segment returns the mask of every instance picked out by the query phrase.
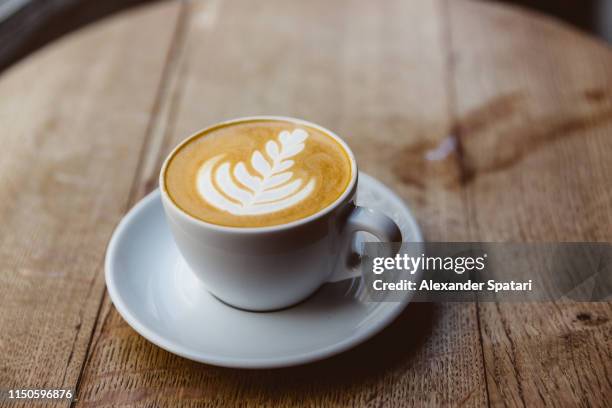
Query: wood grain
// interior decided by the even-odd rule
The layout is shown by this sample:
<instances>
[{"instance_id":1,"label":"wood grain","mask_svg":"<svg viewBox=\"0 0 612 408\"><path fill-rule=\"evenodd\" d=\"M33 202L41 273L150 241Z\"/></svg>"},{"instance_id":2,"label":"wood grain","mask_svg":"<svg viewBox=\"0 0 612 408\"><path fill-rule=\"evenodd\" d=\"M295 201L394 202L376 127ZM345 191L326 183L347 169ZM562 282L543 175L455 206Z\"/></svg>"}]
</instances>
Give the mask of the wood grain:
<instances>
[{"instance_id":1,"label":"wood grain","mask_svg":"<svg viewBox=\"0 0 612 408\"><path fill-rule=\"evenodd\" d=\"M474 240L538 242L577 241L612 242L612 198L610 187L612 170L612 51L606 46L555 21L489 5L449 2L458 133L467 175L465 188ZM584 303L560 302L540 304L480 304L479 309L490 401L492 405L533 406L607 406L612 394L612 307L610 303Z\"/></svg>"},{"instance_id":2,"label":"wood grain","mask_svg":"<svg viewBox=\"0 0 612 408\"><path fill-rule=\"evenodd\" d=\"M396 153L436 145L448 137L451 125L447 97L446 53L438 1L389 2L384 9L360 0L332 4L321 1L288 4L281 1L268 1L265 5L235 1L191 3L184 48L175 55L176 66L167 91L168 104L147 159L150 171L142 172L143 193L156 185L158 166L170 148L191 133L208 124L234 117L258 114L278 114L305 118L326 125L344 136L354 150L362 169L390 184L415 206L427 235L435 239L466 239L461 198L444 187L447 179L457 179L458 164L451 162L441 164L446 170L441 181L434 180L424 188L406 181L406 158ZM79 396L82 406L128 405L133 406L173 405L202 406L274 406L427 405L462 401L469 406L481 406L487 401L475 306L467 305L414 305L397 323L380 337L350 353L316 364L292 369L257 372L222 369L189 362L149 344L131 330L112 308L108 307L83 376ZM434 166L423 171L440 174L444 171Z\"/></svg>"},{"instance_id":3,"label":"wood grain","mask_svg":"<svg viewBox=\"0 0 612 408\"><path fill-rule=\"evenodd\" d=\"M159 165L172 146L196 130L217 121L245 115L272 114L295 116L318 122L342 135L356 153L360 168L387 183L411 205L429 241L611 241L612 198L609 181L612 177L612 54L605 46L553 20L482 2L438 0L388 1L383 6L360 0L293 2L270 0L263 2L195 0L162 4L128 13L77 33L21 63L0 79L0 118L4 124L0 157L0 351L0 386L78 387L78 406L432 406L437 405L604 406L612 393L611 303L483 304L413 304L383 333L353 350L321 362L291 369L253 371L216 368L177 357L145 341L123 321L104 292L101 262L111 230L128 207L156 187Z\"/></svg>"},{"instance_id":4,"label":"wood grain","mask_svg":"<svg viewBox=\"0 0 612 408\"><path fill-rule=\"evenodd\" d=\"M104 290L102 263L106 244L115 225L125 211L138 156L141 149L177 13L176 4L167 4L160 7L137 11L78 32L48 49L44 49L11 69L0 81L0 120L2 124L2 149L0 153L0 271L0 383L4 387L24 387L76 388Z\"/></svg>"}]
</instances>

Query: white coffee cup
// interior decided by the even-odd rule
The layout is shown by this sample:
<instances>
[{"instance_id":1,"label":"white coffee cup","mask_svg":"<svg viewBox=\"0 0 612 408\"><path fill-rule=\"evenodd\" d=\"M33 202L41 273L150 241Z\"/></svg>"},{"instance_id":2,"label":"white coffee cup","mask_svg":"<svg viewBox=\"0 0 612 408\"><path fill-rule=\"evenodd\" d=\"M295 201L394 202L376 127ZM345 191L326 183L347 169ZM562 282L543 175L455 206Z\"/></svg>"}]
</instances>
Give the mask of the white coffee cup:
<instances>
[{"instance_id":1,"label":"white coffee cup","mask_svg":"<svg viewBox=\"0 0 612 408\"><path fill-rule=\"evenodd\" d=\"M401 242L402 238L399 228L389 217L375 210L356 206L354 201L357 189L358 170L353 153L343 140L331 131L310 122L292 118L275 116L259 116L235 119L215 126L259 119L285 121L318 129L337 140L350 158L352 178L347 188L337 200L317 213L287 224L265 227L229 227L208 223L189 215L178 207L169 196L166 188L164 175L170 158L179 147L203 131L196 133L177 146L163 164L160 175L160 189L166 217L178 248L190 268L209 291L223 302L238 308L255 311L267 311L288 307L309 297L333 276L346 270L353 254L352 245L354 233L358 231L367 231L383 242Z\"/></svg>"}]
</instances>

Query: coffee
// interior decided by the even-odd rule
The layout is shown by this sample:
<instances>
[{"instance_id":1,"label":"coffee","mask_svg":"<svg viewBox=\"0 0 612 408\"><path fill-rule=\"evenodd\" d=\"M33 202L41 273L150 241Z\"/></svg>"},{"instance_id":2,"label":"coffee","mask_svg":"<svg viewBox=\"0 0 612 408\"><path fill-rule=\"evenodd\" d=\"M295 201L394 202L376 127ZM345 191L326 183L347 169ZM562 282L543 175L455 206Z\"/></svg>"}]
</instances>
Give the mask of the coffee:
<instances>
[{"instance_id":1,"label":"coffee","mask_svg":"<svg viewBox=\"0 0 612 408\"><path fill-rule=\"evenodd\" d=\"M317 128L284 120L253 119L221 125L208 129L190 138L179 147L168 160L163 176L166 190L172 201L185 212L203 221L219 225L237 227L260 227L284 224L310 216L324 209L338 199L347 188L352 177L352 163L348 153L334 137Z\"/></svg>"}]
</instances>

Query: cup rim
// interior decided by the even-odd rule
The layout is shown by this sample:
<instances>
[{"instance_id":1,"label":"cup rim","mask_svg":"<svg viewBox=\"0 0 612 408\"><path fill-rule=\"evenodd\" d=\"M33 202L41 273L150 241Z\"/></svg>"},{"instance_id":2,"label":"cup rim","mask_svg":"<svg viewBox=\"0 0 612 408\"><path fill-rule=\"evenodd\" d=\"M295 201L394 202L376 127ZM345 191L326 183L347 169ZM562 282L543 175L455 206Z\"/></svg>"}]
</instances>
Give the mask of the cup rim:
<instances>
[{"instance_id":1,"label":"cup rim","mask_svg":"<svg viewBox=\"0 0 612 408\"><path fill-rule=\"evenodd\" d=\"M346 142L335 133L324 127L306 120L286 116L270 115L257 115L255 116L246 116L219 122L199 130L193 133L178 144L167 156L164 161L159 174L159 186L163 201L169 203L183 219L209 229L221 232L246 233L253 233L274 232L286 230L307 224L322 217L336 209L342 203L353 193L358 179L358 170L354 154ZM257 227L243 227L225 226L204 221L191 215L179 207L170 196L166 189L165 180L165 172L170 160L180 148L198 136L215 128L255 120L275 120L289 122L314 128L327 134L340 144L347 154L351 164L351 178L346 188L340 196L327 206L315 213L303 218L287 223L269 226Z\"/></svg>"}]
</instances>

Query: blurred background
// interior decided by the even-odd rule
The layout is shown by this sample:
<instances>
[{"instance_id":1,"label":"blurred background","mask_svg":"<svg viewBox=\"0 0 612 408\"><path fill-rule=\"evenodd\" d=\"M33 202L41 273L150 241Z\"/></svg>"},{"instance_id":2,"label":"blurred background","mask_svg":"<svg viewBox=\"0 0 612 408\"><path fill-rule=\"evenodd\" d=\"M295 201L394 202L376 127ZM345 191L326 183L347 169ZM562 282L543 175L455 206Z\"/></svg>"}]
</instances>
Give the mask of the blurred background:
<instances>
[{"instance_id":1,"label":"blurred background","mask_svg":"<svg viewBox=\"0 0 612 408\"><path fill-rule=\"evenodd\" d=\"M24 56L56 38L81 26L117 11L140 4L158 0L0 0L0 71L7 67ZM609 43L612 43L612 0L447 0L451 1L495 1L514 4L539 11L563 20L577 27L600 37Z\"/></svg>"}]
</instances>

